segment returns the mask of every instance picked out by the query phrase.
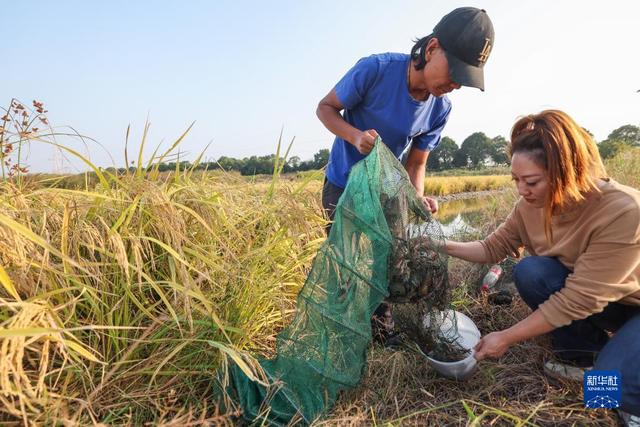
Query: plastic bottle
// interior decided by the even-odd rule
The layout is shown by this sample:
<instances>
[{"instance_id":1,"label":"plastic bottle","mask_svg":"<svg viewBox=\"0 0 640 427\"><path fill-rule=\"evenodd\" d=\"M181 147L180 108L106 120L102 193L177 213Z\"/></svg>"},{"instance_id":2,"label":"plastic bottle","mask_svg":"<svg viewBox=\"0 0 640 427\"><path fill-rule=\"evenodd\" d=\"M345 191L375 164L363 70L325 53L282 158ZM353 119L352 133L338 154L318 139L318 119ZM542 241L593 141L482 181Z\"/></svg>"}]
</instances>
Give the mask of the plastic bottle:
<instances>
[{"instance_id":1,"label":"plastic bottle","mask_svg":"<svg viewBox=\"0 0 640 427\"><path fill-rule=\"evenodd\" d=\"M484 277L482 281L481 289L484 291L494 290L493 289L503 273L503 270L501 266L497 264L491 266L489 270Z\"/></svg>"}]
</instances>

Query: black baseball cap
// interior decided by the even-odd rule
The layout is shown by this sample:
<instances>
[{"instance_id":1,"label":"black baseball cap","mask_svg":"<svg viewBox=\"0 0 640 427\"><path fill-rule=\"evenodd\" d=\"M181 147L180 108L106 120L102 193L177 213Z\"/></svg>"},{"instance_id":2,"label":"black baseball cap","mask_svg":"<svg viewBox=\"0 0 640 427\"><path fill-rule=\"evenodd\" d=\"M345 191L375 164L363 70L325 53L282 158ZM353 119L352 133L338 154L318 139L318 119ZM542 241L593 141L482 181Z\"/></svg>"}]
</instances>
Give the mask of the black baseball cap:
<instances>
[{"instance_id":1,"label":"black baseball cap","mask_svg":"<svg viewBox=\"0 0 640 427\"><path fill-rule=\"evenodd\" d=\"M454 10L443 17L433 30L433 36L437 38L444 51L448 61L451 80L461 85L475 87L484 91L484 77L483 68L494 44L495 35L493 25L485 10L472 7L462 7Z\"/></svg>"}]
</instances>

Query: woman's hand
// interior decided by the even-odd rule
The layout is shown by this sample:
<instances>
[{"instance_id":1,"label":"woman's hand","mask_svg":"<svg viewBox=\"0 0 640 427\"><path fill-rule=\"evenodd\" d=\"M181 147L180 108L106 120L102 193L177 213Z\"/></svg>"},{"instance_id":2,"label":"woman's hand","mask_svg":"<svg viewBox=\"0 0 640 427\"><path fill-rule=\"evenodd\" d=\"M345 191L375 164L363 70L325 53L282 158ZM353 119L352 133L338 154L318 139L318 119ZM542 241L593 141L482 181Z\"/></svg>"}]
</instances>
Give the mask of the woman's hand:
<instances>
[{"instance_id":1,"label":"woman's hand","mask_svg":"<svg viewBox=\"0 0 640 427\"><path fill-rule=\"evenodd\" d=\"M475 347L475 358L479 361L488 357L491 358L499 358L506 352L511 345L511 343L508 339L507 334L503 331L491 333L482 338Z\"/></svg>"},{"instance_id":2,"label":"woman's hand","mask_svg":"<svg viewBox=\"0 0 640 427\"><path fill-rule=\"evenodd\" d=\"M512 345L547 333L552 331L556 328L545 319L541 311L537 308L534 312L516 324L505 330L491 333L482 338L475 347L476 352L475 357L478 361L488 357L493 358L500 358L508 349Z\"/></svg>"},{"instance_id":3,"label":"woman's hand","mask_svg":"<svg viewBox=\"0 0 640 427\"><path fill-rule=\"evenodd\" d=\"M376 139L379 135L374 129L370 129L363 132L360 132L351 142L361 154L366 155L370 153L373 148Z\"/></svg>"}]
</instances>

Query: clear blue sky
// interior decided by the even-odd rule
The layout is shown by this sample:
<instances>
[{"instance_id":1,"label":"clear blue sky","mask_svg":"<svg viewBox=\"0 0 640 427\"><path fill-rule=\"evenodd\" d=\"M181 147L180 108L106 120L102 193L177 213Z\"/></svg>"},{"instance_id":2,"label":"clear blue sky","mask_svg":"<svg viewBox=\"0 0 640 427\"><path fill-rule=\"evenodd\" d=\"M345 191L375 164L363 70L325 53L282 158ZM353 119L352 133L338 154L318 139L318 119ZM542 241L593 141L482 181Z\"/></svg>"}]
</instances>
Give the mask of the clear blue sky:
<instances>
[{"instance_id":1,"label":"clear blue sky","mask_svg":"<svg viewBox=\"0 0 640 427\"><path fill-rule=\"evenodd\" d=\"M459 143L473 131L483 131L490 136L506 135L517 116L550 107L564 109L602 140L615 128L626 123L640 124L640 1L440 1L288 1L57 1L15 1L3 3L0 36L3 61L0 102L6 105L13 96L29 104L33 98L45 102L52 125L69 125L100 142L107 150L90 143L89 154L97 165L110 166L110 156L122 167L126 125L131 124L134 150L148 115L151 123L150 146L173 141L193 120L197 123L182 146L192 159L212 140L205 157L212 159L222 155L241 157L273 153L282 125L286 141L295 136L293 154L307 160L320 148L329 148L333 139L314 115L317 103L359 57L386 51L409 52L414 37L427 35L442 16L455 7L469 5L485 8L494 22L497 42L486 66L486 93L466 87L449 95L455 105L445 133ZM31 170L48 171L55 169L52 152L32 146Z\"/></svg>"}]
</instances>

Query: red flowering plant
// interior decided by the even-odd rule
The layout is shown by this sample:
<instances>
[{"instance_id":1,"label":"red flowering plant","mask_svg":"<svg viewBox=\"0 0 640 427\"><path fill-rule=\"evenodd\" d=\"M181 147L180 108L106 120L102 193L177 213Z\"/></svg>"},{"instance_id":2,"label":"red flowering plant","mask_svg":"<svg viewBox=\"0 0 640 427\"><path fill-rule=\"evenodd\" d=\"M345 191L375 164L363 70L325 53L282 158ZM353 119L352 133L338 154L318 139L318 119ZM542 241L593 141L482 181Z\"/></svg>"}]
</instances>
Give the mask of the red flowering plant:
<instances>
[{"instance_id":1,"label":"red flowering plant","mask_svg":"<svg viewBox=\"0 0 640 427\"><path fill-rule=\"evenodd\" d=\"M13 178L13 177L28 173L28 167L24 162L24 147L30 140L35 139L40 131L39 126L50 126L46 115L47 111L42 102L33 101L33 108L26 108L22 102L12 98L8 108L0 108L0 114L4 114L0 118L0 168L2 172L2 179Z\"/></svg>"}]
</instances>

